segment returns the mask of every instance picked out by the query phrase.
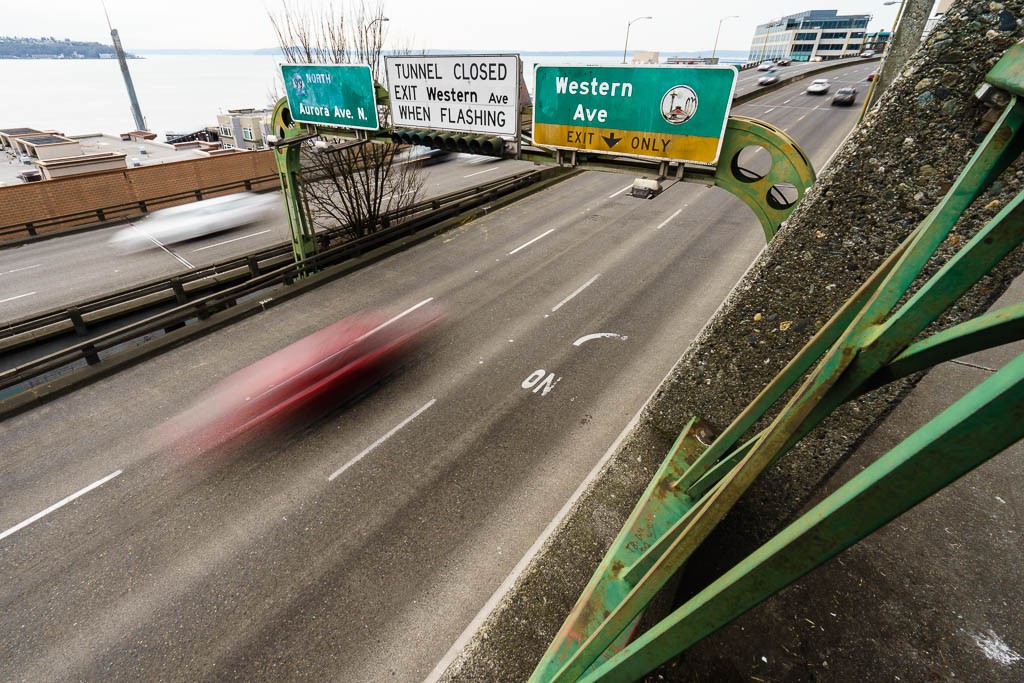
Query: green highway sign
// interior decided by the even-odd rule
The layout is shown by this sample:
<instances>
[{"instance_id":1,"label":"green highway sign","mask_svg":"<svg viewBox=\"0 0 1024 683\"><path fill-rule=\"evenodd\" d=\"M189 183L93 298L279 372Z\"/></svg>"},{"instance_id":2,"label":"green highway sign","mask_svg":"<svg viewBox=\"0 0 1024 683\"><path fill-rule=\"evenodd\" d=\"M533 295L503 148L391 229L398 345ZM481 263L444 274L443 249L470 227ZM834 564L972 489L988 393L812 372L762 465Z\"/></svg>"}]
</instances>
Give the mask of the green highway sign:
<instances>
[{"instance_id":1,"label":"green highway sign","mask_svg":"<svg viewBox=\"0 0 1024 683\"><path fill-rule=\"evenodd\" d=\"M535 72L535 100L533 124L533 143L542 146L616 155L711 164L717 163L738 73L732 66L648 66L644 65L584 66L537 66Z\"/></svg>"},{"instance_id":2,"label":"green highway sign","mask_svg":"<svg viewBox=\"0 0 1024 683\"><path fill-rule=\"evenodd\" d=\"M289 108L294 121L338 127L371 130L379 130L374 84L368 65L303 65L285 64L281 66Z\"/></svg>"}]
</instances>

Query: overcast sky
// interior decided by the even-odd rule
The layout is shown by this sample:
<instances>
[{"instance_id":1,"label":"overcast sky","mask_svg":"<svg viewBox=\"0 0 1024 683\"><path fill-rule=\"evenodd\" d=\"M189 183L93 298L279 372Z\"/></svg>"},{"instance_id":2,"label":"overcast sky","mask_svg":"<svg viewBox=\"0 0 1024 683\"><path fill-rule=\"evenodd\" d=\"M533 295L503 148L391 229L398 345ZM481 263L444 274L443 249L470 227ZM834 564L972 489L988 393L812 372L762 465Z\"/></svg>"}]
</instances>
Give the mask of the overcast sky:
<instances>
[{"instance_id":1,"label":"overcast sky","mask_svg":"<svg viewBox=\"0 0 1024 683\"><path fill-rule=\"evenodd\" d=\"M629 20L649 14L653 19L634 22L629 36L629 50L680 51L711 51L720 19L731 14L740 17L722 22L718 49L748 49L755 25L771 19L812 9L836 9L841 14L872 14L869 30L891 29L899 5L884 6L884 0L846 0L815 2L811 0L718 0L636 0L632 2L611 2L604 0L521 0L489 3L476 0L385 0L384 13L388 18L385 48L408 46L418 49L451 49L471 51L570 51L622 49ZM176 0L170 3L133 0L106 0L107 8L127 50L205 48L238 49L273 47L277 43L266 14L281 5L273 0ZM24 37L48 36L109 43L109 33L100 0L40 0L15 3L5 11L0 34Z\"/></svg>"}]
</instances>

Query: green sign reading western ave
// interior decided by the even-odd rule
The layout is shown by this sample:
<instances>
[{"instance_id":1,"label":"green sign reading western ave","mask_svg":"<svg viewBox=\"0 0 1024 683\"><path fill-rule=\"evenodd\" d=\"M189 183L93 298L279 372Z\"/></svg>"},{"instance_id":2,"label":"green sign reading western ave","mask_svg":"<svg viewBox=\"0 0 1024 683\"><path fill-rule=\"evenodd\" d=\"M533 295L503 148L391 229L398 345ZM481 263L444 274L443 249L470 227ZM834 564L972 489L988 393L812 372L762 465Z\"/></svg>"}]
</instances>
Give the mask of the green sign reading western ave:
<instances>
[{"instance_id":1,"label":"green sign reading western ave","mask_svg":"<svg viewBox=\"0 0 1024 683\"><path fill-rule=\"evenodd\" d=\"M732 66L538 66L535 72L534 143L543 146L618 155L713 164L717 162L733 96L737 73Z\"/></svg>"},{"instance_id":2,"label":"green sign reading western ave","mask_svg":"<svg viewBox=\"0 0 1024 683\"><path fill-rule=\"evenodd\" d=\"M287 99L293 120L301 122L339 127L372 130L379 129L373 80L368 65L297 65L287 64L281 66Z\"/></svg>"}]
</instances>

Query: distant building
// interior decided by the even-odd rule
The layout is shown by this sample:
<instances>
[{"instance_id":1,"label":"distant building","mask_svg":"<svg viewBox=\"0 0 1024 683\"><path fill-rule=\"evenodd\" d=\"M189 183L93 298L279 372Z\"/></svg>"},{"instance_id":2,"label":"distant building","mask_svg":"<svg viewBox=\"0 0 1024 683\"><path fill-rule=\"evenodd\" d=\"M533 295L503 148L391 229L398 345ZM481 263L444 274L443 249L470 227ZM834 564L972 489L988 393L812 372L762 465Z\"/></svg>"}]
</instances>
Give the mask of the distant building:
<instances>
[{"instance_id":1,"label":"distant building","mask_svg":"<svg viewBox=\"0 0 1024 683\"><path fill-rule=\"evenodd\" d=\"M660 52L638 51L633 53L631 61L632 64L658 64L660 59Z\"/></svg>"},{"instance_id":2,"label":"distant building","mask_svg":"<svg viewBox=\"0 0 1024 683\"><path fill-rule=\"evenodd\" d=\"M830 59L859 54L863 48L866 28L871 18L869 14L839 15L837 10L810 10L797 14L785 16L757 26L750 46L749 61L762 61L768 59L790 58L796 61L808 61L813 58Z\"/></svg>"},{"instance_id":3,"label":"distant building","mask_svg":"<svg viewBox=\"0 0 1024 683\"><path fill-rule=\"evenodd\" d=\"M270 128L270 119L273 113L271 109L249 109L229 109L227 114L217 114L218 128L221 143L224 148L232 148L248 150L262 149L268 146L266 141Z\"/></svg>"}]
</instances>

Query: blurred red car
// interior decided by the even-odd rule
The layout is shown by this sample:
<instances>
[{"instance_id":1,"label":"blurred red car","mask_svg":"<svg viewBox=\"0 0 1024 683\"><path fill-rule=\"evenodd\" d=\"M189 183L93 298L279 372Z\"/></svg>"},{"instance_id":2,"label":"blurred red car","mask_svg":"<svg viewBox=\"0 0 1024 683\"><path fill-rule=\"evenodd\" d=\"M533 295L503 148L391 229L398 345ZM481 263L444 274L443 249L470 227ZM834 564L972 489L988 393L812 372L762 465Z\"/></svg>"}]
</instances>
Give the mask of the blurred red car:
<instances>
[{"instance_id":1,"label":"blurred red car","mask_svg":"<svg viewBox=\"0 0 1024 683\"><path fill-rule=\"evenodd\" d=\"M427 332L443 317L440 308L429 299L401 313L360 313L341 320L298 341L231 375L218 383L189 409L162 425L163 442L172 455L185 458L213 452L232 452L258 438L272 437L308 425L346 400L360 394L400 364L426 337Z\"/></svg>"}]
</instances>

